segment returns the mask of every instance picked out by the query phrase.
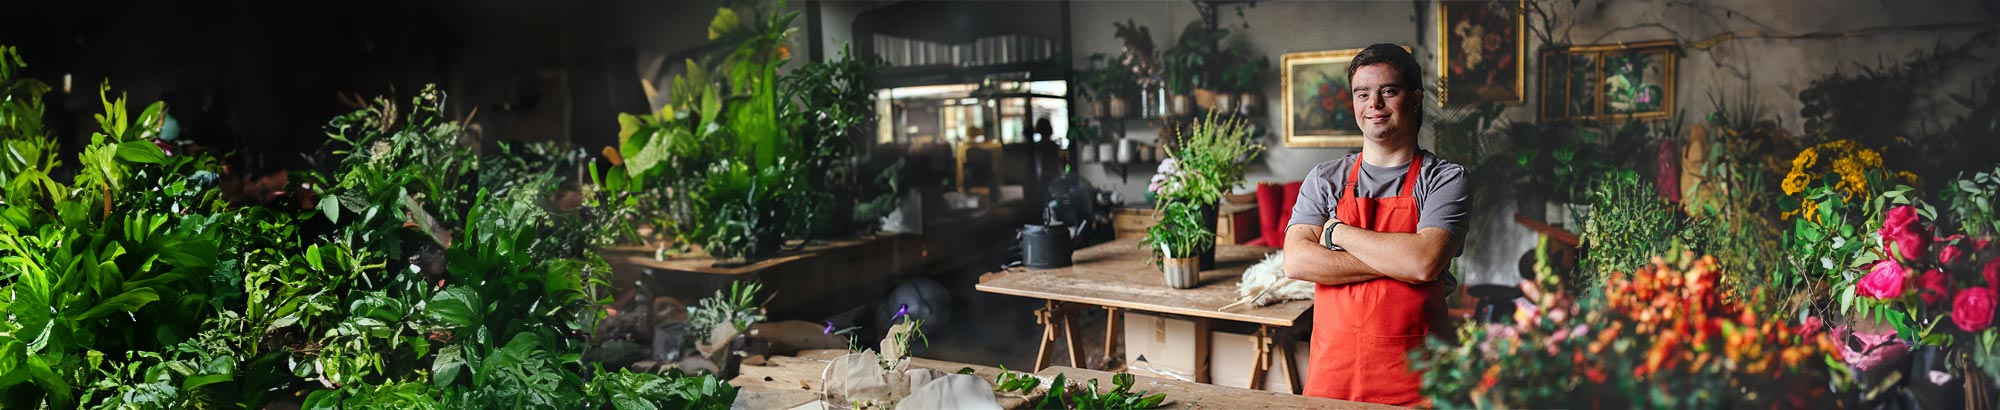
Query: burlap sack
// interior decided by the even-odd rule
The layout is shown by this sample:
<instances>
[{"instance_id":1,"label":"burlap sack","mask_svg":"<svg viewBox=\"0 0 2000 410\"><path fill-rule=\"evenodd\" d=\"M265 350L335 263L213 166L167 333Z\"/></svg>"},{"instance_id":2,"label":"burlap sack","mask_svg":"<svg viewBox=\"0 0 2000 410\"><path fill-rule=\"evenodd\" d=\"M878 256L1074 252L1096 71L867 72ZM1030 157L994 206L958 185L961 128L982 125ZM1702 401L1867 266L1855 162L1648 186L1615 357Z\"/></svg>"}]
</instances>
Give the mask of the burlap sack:
<instances>
[{"instance_id":1,"label":"burlap sack","mask_svg":"<svg viewBox=\"0 0 2000 410\"><path fill-rule=\"evenodd\" d=\"M965 410L1000 410L992 384L977 376L962 374L950 374L924 384L914 389L909 396L901 400L895 408L901 410L958 409Z\"/></svg>"}]
</instances>

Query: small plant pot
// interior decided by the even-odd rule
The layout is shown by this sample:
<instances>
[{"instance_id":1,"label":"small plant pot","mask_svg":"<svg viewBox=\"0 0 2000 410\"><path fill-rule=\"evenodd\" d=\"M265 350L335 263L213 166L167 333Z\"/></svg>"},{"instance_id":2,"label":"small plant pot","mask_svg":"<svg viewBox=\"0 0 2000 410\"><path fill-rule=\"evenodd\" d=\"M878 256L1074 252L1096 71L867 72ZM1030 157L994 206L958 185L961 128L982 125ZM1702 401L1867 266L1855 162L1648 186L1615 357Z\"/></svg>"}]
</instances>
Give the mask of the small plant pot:
<instances>
[{"instance_id":1,"label":"small plant pot","mask_svg":"<svg viewBox=\"0 0 2000 410\"><path fill-rule=\"evenodd\" d=\"M1074 151L1077 157L1078 162L1085 163L1096 162L1096 152L1095 145L1089 144L1084 144L1076 147Z\"/></svg>"},{"instance_id":2,"label":"small plant pot","mask_svg":"<svg viewBox=\"0 0 2000 410\"><path fill-rule=\"evenodd\" d=\"M1198 284L1200 268L1198 258L1190 257L1186 258L1164 258L1162 265L1164 273L1164 279L1167 286L1174 289L1188 289L1193 288Z\"/></svg>"},{"instance_id":3,"label":"small plant pot","mask_svg":"<svg viewBox=\"0 0 2000 410\"><path fill-rule=\"evenodd\" d=\"M1097 153L1097 160L1100 162L1114 162L1117 148L1117 144L1115 143L1105 142L1096 145Z\"/></svg>"},{"instance_id":4,"label":"small plant pot","mask_svg":"<svg viewBox=\"0 0 2000 410\"><path fill-rule=\"evenodd\" d=\"M1231 113L1235 111L1235 98L1233 94L1222 93L1215 96L1213 112L1214 111L1225 113Z\"/></svg>"},{"instance_id":5,"label":"small plant pot","mask_svg":"<svg viewBox=\"0 0 2000 410\"><path fill-rule=\"evenodd\" d=\"M1128 103L1124 98L1116 96L1112 96L1106 104L1108 109L1108 113L1106 117L1117 119L1121 119L1125 117L1127 113Z\"/></svg>"},{"instance_id":6,"label":"small plant pot","mask_svg":"<svg viewBox=\"0 0 2000 410\"><path fill-rule=\"evenodd\" d=\"M1187 116L1191 111L1189 97L1185 95L1173 95L1170 100L1171 114L1175 116Z\"/></svg>"},{"instance_id":7,"label":"small plant pot","mask_svg":"<svg viewBox=\"0 0 2000 410\"><path fill-rule=\"evenodd\" d=\"M1102 97L1091 101L1089 106L1092 114L1101 117L1108 117L1107 102Z\"/></svg>"},{"instance_id":8,"label":"small plant pot","mask_svg":"<svg viewBox=\"0 0 2000 410\"><path fill-rule=\"evenodd\" d=\"M1128 163L1135 162L1137 157L1136 148L1136 144L1133 140L1127 139L1120 139L1117 145L1116 154L1116 161L1122 163Z\"/></svg>"},{"instance_id":9,"label":"small plant pot","mask_svg":"<svg viewBox=\"0 0 2000 410\"><path fill-rule=\"evenodd\" d=\"M1243 93L1238 95L1237 100L1239 111L1242 115L1253 115L1259 107L1260 98L1254 93Z\"/></svg>"},{"instance_id":10,"label":"small plant pot","mask_svg":"<svg viewBox=\"0 0 2000 410\"><path fill-rule=\"evenodd\" d=\"M1211 110L1215 109L1216 99L1220 94L1211 89L1197 88L1193 92L1194 104L1204 110Z\"/></svg>"}]
</instances>

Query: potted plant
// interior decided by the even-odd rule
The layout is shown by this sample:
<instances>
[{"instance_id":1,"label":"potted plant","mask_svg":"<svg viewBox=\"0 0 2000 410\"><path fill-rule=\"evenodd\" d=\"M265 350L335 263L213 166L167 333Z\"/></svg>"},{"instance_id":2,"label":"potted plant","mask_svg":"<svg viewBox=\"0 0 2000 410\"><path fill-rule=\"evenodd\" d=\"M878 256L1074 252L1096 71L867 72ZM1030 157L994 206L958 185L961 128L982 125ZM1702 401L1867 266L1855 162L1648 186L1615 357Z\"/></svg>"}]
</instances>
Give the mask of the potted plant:
<instances>
[{"instance_id":1,"label":"potted plant","mask_svg":"<svg viewBox=\"0 0 2000 410\"><path fill-rule=\"evenodd\" d=\"M1233 95L1233 105L1225 108L1222 98L1218 97L1217 110L1227 112L1234 108L1246 115L1251 113L1258 98L1257 94L1262 86L1263 75L1269 68L1269 61L1267 57L1250 58L1248 50L1239 45L1232 49L1230 61L1221 74L1221 82L1225 85L1226 95Z\"/></svg>"},{"instance_id":2,"label":"potted plant","mask_svg":"<svg viewBox=\"0 0 2000 410\"><path fill-rule=\"evenodd\" d=\"M1194 288L1198 282L1200 267L1200 254L1212 251L1215 244L1215 233L1203 225L1201 206L1188 201L1159 201L1154 215L1156 222L1148 231L1142 242L1142 247L1157 249L1152 260L1160 265L1163 271L1165 282L1170 288L1183 289Z\"/></svg>"},{"instance_id":3,"label":"potted plant","mask_svg":"<svg viewBox=\"0 0 2000 410\"><path fill-rule=\"evenodd\" d=\"M1220 117L1212 113L1192 125L1190 133L1181 137L1167 139L1166 155L1175 162L1172 170L1162 165L1161 177L1157 179L1156 217L1167 218L1170 210L1180 211L1179 207L1186 206L1194 210L1194 223L1205 227L1216 222L1215 209L1222 201L1224 193L1243 181L1244 165L1265 147L1251 142L1251 134L1247 123L1242 119ZM1204 256L1204 269L1213 265L1213 235L1207 238L1209 245L1196 247ZM1155 229L1174 229L1160 224Z\"/></svg>"}]
</instances>

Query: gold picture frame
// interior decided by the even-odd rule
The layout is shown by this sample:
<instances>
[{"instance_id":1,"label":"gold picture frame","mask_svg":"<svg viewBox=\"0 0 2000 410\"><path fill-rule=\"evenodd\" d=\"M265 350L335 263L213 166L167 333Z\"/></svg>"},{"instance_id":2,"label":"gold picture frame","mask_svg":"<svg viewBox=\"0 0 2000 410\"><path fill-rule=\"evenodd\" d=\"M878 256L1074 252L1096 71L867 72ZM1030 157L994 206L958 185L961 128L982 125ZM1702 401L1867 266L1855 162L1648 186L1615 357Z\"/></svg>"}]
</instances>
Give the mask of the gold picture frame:
<instances>
[{"instance_id":1,"label":"gold picture frame","mask_svg":"<svg viewBox=\"0 0 2000 410\"><path fill-rule=\"evenodd\" d=\"M1283 91L1283 145L1287 147L1314 148L1349 148L1362 146L1363 138L1352 114L1352 99L1347 97L1347 66L1362 48L1290 53L1281 55L1281 72Z\"/></svg>"},{"instance_id":2,"label":"gold picture frame","mask_svg":"<svg viewBox=\"0 0 2000 410\"><path fill-rule=\"evenodd\" d=\"M1484 102L1518 105L1525 103L1526 31L1523 0L1460 2L1451 1L1439 2L1437 7L1438 23L1438 101L1441 106L1460 106Z\"/></svg>"},{"instance_id":3,"label":"gold picture frame","mask_svg":"<svg viewBox=\"0 0 2000 410\"><path fill-rule=\"evenodd\" d=\"M1644 42L1578 46L1540 50L1538 59L1540 63L1537 113L1540 121L1557 122L1576 120L1651 120L1671 117L1677 105L1676 79L1677 75L1678 44L1674 39Z\"/></svg>"}]
</instances>

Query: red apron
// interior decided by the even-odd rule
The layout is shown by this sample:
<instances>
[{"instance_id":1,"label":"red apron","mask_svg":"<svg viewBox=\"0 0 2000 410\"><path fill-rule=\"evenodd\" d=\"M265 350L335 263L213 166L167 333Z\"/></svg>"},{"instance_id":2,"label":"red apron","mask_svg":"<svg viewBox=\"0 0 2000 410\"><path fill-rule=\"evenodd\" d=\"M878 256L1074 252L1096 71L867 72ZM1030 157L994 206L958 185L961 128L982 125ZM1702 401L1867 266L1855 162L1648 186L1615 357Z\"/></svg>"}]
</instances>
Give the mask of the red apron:
<instances>
[{"instance_id":1,"label":"red apron","mask_svg":"<svg viewBox=\"0 0 2000 410\"><path fill-rule=\"evenodd\" d=\"M1420 375L1410 369L1408 352L1422 346L1433 325L1445 318L1443 280L1414 286L1392 278L1377 279L1342 285L1318 285L1315 290L1314 321L1305 394L1310 396L1404 406L1428 406L1420 392ZM1357 183L1363 161L1356 155L1353 169L1346 179L1336 210L1337 219L1356 227L1387 233L1415 233L1419 220L1419 210L1412 192L1419 180L1423 157L1420 152L1413 158L1399 195L1385 198L1356 198Z\"/></svg>"}]
</instances>

